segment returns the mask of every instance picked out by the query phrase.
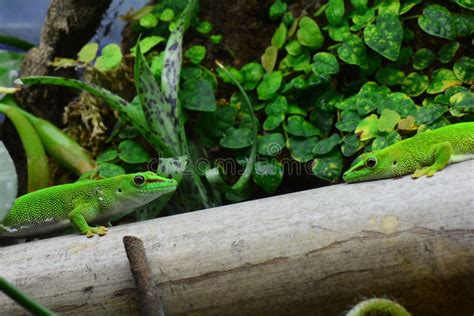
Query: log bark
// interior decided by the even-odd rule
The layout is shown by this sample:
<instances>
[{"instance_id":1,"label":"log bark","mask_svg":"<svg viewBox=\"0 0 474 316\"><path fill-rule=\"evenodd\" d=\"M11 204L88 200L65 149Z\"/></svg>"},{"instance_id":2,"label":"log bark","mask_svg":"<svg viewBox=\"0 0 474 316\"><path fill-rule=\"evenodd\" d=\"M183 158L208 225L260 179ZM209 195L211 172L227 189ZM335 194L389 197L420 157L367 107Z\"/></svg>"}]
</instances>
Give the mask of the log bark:
<instances>
[{"instance_id":1,"label":"log bark","mask_svg":"<svg viewBox=\"0 0 474 316\"><path fill-rule=\"evenodd\" d=\"M449 166L433 177L414 180L408 177L348 185L343 184L116 227L112 228L106 237L89 239L78 235L65 236L7 247L0 249L0 274L49 308L61 314L136 314L138 310L136 290L122 243L122 236L132 234L143 240L155 282L159 287L165 314L292 314L339 315L352 305L365 298L382 296L395 299L415 315L471 315L474 310L474 160ZM0 314L13 315L21 312L18 306L0 294Z\"/></svg>"}]
</instances>

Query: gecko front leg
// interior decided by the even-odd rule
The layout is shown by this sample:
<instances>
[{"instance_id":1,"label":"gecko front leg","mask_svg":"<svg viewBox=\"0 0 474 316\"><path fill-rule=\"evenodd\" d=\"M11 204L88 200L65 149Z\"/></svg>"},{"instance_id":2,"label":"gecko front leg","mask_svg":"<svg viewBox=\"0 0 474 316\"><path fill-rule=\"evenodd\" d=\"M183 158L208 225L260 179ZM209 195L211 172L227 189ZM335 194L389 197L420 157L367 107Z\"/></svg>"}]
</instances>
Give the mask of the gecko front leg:
<instances>
[{"instance_id":1,"label":"gecko front leg","mask_svg":"<svg viewBox=\"0 0 474 316\"><path fill-rule=\"evenodd\" d=\"M96 233L97 235L102 236L106 234L108 230L106 227L102 226L94 227L90 227L87 222L85 218L96 213L96 209L93 204L89 203L85 203L87 204L82 204L78 206L69 213L68 217L73 227L77 230L82 234L84 234L89 238L93 237Z\"/></svg>"}]
</instances>

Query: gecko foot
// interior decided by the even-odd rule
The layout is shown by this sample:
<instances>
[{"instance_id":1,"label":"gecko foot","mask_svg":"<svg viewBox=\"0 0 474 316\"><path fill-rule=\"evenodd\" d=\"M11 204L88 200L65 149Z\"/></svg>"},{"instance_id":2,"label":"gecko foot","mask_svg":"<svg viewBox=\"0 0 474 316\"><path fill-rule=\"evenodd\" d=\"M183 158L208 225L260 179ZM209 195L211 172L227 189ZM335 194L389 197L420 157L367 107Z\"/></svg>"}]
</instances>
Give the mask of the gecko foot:
<instances>
[{"instance_id":1,"label":"gecko foot","mask_svg":"<svg viewBox=\"0 0 474 316\"><path fill-rule=\"evenodd\" d=\"M412 177L414 179L424 176L430 177L434 175L438 170L432 167L426 167L428 168L419 169L421 170L416 170Z\"/></svg>"},{"instance_id":2,"label":"gecko foot","mask_svg":"<svg viewBox=\"0 0 474 316\"><path fill-rule=\"evenodd\" d=\"M96 227L91 227L87 230L86 235L86 237L90 238L94 236L96 234L100 236L104 236L107 232L109 230L105 227L103 226L100 226Z\"/></svg>"}]
</instances>

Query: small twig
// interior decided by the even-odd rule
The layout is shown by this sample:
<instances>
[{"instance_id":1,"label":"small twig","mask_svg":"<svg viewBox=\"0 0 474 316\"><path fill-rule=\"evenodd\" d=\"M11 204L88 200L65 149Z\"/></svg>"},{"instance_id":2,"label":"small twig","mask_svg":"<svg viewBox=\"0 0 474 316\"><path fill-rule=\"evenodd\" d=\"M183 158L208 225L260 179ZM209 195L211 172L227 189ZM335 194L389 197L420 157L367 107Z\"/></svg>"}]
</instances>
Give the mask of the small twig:
<instances>
[{"instance_id":1,"label":"small twig","mask_svg":"<svg viewBox=\"0 0 474 316\"><path fill-rule=\"evenodd\" d=\"M138 292L142 314L146 316L153 315L164 316L163 307L158 293L158 289L153 281L151 270L149 266L142 240L136 237L130 236L125 236L123 239L125 249L129 262L131 271L133 275Z\"/></svg>"},{"instance_id":2,"label":"small twig","mask_svg":"<svg viewBox=\"0 0 474 316\"><path fill-rule=\"evenodd\" d=\"M0 290L4 292L8 296L23 307L30 312L35 315L46 316L50 316L55 315L54 313L38 303L26 294L7 281L2 277L0 277Z\"/></svg>"}]
</instances>

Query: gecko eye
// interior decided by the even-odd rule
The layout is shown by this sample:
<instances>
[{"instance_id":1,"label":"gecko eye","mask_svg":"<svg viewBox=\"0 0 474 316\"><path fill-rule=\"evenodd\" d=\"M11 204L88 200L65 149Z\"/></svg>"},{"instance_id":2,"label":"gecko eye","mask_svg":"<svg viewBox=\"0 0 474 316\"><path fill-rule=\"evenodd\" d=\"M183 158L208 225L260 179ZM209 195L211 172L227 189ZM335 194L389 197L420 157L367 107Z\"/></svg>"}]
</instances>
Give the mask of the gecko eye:
<instances>
[{"instance_id":1,"label":"gecko eye","mask_svg":"<svg viewBox=\"0 0 474 316\"><path fill-rule=\"evenodd\" d=\"M139 175L137 176L135 176L133 181L134 181L135 184L139 186L143 184L144 184L145 180L145 178L143 176Z\"/></svg>"},{"instance_id":2,"label":"gecko eye","mask_svg":"<svg viewBox=\"0 0 474 316\"><path fill-rule=\"evenodd\" d=\"M374 157L370 157L369 159L368 157L366 164L368 168L373 168L375 167L377 163L377 159Z\"/></svg>"}]
</instances>

